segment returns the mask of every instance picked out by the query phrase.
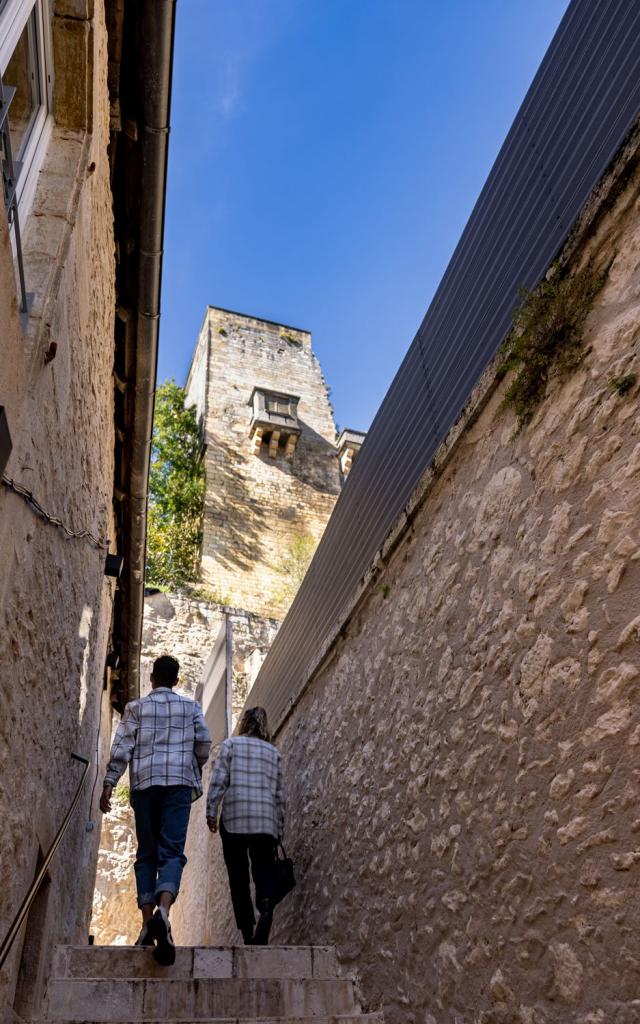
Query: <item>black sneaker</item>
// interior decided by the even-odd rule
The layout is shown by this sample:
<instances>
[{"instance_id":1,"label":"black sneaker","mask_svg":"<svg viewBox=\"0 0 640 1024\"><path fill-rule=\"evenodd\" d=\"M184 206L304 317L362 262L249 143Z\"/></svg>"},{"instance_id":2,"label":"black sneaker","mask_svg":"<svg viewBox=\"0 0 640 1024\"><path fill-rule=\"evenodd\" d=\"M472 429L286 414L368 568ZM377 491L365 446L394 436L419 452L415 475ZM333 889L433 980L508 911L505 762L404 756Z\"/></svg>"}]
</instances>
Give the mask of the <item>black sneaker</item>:
<instances>
[{"instance_id":1,"label":"black sneaker","mask_svg":"<svg viewBox=\"0 0 640 1024\"><path fill-rule=\"evenodd\" d=\"M144 924L135 943L135 946L151 947L154 945L154 941L149 924Z\"/></svg>"},{"instance_id":2,"label":"black sneaker","mask_svg":"<svg viewBox=\"0 0 640 1024\"><path fill-rule=\"evenodd\" d=\"M264 900L259 908L260 912L259 918L252 941L254 945L267 945L271 928L273 916L273 909L269 900Z\"/></svg>"},{"instance_id":3,"label":"black sneaker","mask_svg":"<svg viewBox=\"0 0 640 1024\"><path fill-rule=\"evenodd\" d=\"M162 908L158 908L155 913L149 925L149 929L153 938L156 943L156 947L153 952L154 957L158 963L164 966L170 966L174 964L176 955L175 946L172 938L171 929L166 911Z\"/></svg>"}]
</instances>

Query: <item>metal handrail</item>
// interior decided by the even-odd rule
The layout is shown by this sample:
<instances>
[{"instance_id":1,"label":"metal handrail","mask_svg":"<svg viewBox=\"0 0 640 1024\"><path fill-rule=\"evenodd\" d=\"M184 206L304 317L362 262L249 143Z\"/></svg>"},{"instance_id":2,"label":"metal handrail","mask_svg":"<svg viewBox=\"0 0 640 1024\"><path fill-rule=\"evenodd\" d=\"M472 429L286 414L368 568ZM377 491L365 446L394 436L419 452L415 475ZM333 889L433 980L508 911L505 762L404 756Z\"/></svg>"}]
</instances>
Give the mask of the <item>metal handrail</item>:
<instances>
[{"instance_id":1,"label":"metal handrail","mask_svg":"<svg viewBox=\"0 0 640 1024\"><path fill-rule=\"evenodd\" d=\"M71 818L79 800L89 770L90 764L88 759L76 753L72 753L70 758L83 764L85 767L75 795L70 807L36 876L16 915L12 924L0 947L0 970L3 965L38 892L47 872L48 867L65 833Z\"/></svg>"}]
</instances>

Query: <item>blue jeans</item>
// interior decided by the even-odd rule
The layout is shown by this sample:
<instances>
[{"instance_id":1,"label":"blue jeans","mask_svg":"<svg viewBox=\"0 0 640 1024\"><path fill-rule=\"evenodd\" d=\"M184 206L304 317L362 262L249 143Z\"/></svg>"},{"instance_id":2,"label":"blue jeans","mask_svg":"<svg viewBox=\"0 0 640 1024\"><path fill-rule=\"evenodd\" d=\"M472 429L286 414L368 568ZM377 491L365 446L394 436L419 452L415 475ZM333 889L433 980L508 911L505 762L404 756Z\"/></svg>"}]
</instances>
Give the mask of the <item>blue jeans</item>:
<instances>
[{"instance_id":1,"label":"blue jeans","mask_svg":"<svg viewBox=\"0 0 640 1024\"><path fill-rule=\"evenodd\" d=\"M192 799L192 791L189 786L152 786L145 789L131 791L131 802L134 809L138 847L134 869L136 880L138 905L155 904L161 892L169 892L176 898L179 890L182 873L187 860L184 851Z\"/></svg>"}]
</instances>

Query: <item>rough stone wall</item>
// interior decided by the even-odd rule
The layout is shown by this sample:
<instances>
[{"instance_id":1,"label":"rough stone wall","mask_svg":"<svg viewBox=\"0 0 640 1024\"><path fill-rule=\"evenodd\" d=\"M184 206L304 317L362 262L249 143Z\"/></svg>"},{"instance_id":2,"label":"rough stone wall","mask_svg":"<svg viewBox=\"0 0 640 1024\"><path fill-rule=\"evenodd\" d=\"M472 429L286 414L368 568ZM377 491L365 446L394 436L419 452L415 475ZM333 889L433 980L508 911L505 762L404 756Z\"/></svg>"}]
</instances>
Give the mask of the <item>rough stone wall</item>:
<instances>
[{"instance_id":1,"label":"rough stone wall","mask_svg":"<svg viewBox=\"0 0 640 1024\"><path fill-rule=\"evenodd\" d=\"M105 553L83 540L70 539L32 513L22 499L0 487L0 775L0 932L3 937L35 874L38 851L46 851L72 800L82 770L68 757L73 750L92 759L89 782L28 925L0 976L0 1006L13 1006L26 1017L37 1012L53 943L86 941L98 832L84 827L98 816L90 801L96 758L102 759L111 721L108 695L103 689L105 656L111 615L113 582L103 576ZM106 41L102 4L96 2L92 36L94 134L89 137L60 128L54 130L38 183L32 211L24 226L27 286L37 294L26 334L20 331L11 253L4 213L0 217L0 336L2 340L0 403L8 408L13 450L6 472L33 492L46 508L76 530L87 529L102 537L110 537L113 476L113 354L114 260L108 160L108 98L106 88ZM44 354L52 340L58 345L54 360L45 365ZM23 975L17 977L23 949Z\"/></svg>"},{"instance_id":2,"label":"rough stone wall","mask_svg":"<svg viewBox=\"0 0 640 1024\"><path fill-rule=\"evenodd\" d=\"M500 407L507 383L499 383L469 419L376 585L372 584L278 737L286 767L289 807L288 844L297 866L298 886L276 914L275 941L336 943L343 963L358 973L369 1006L383 1005L390 1024L634 1024L639 1020L637 894L640 869L639 750L640 447L639 386L620 396L609 381L638 371L640 304L640 179L636 176L583 250L614 261L586 325L584 362L570 378L551 386L531 425L516 435L513 415ZM232 934L230 918L222 909L215 938Z\"/></svg>"},{"instance_id":3,"label":"rough stone wall","mask_svg":"<svg viewBox=\"0 0 640 1024\"><path fill-rule=\"evenodd\" d=\"M186 390L202 418L205 444L206 493L201 573L203 583L220 601L262 615L282 618L295 593L287 563L300 543L318 543L339 494L340 482L333 415L319 364L312 351L309 333L209 307L201 332ZM265 452L255 456L249 434L251 411L249 402L254 386L300 396L298 411L302 432L292 463L280 455L274 460Z\"/></svg>"},{"instance_id":4,"label":"rough stone wall","mask_svg":"<svg viewBox=\"0 0 640 1024\"><path fill-rule=\"evenodd\" d=\"M150 691L150 676L153 660L163 654L170 654L177 658L181 665L179 690L194 698L225 613L224 607L183 594L153 593L145 597L141 686L142 695ZM112 812L103 819L91 924L91 931L97 944L132 944L139 932L139 917L136 904L133 868L136 846L134 816L128 800L128 777L124 776L117 790ZM247 655L257 648L267 648L273 640L278 623L232 609L226 609L232 618L234 642L234 706L236 715L242 707L247 693L244 664ZM199 917L200 882L203 872L207 870L207 851L202 846L199 833L206 829L204 817L204 799L194 805L187 846L188 866L176 916L185 908L191 908Z\"/></svg>"},{"instance_id":5,"label":"rough stone wall","mask_svg":"<svg viewBox=\"0 0 640 1024\"><path fill-rule=\"evenodd\" d=\"M192 600L188 596L158 592L145 597L145 604L142 639L143 649L141 660L142 688L145 694L150 688L150 677L153 661L161 655L170 654L180 662L180 690L192 698L201 680L203 666L209 655L225 613L221 607L198 599Z\"/></svg>"},{"instance_id":6,"label":"rough stone wall","mask_svg":"<svg viewBox=\"0 0 640 1024\"><path fill-rule=\"evenodd\" d=\"M209 657L225 614L230 615L233 629L233 702L236 716L243 707L247 692L245 661L254 650L267 650L273 641L279 625L277 620L265 618L184 594L159 593L146 595L143 631L143 652L141 660L141 669L145 688L149 685L153 661L162 654L171 654L177 658L181 665L180 682L181 689L190 696L195 696L203 674L203 669Z\"/></svg>"},{"instance_id":7,"label":"rough stone wall","mask_svg":"<svg viewBox=\"0 0 640 1024\"><path fill-rule=\"evenodd\" d=\"M112 810L102 821L90 926L90 932L96 945L133 945L140 930L140 918L137 906L133 867L136 851L135 825L133 811L130 805L128 783L126 779L115 789L112 801ZM102 779L98 784L101 790Z\"/></svg>"}]
</instances>

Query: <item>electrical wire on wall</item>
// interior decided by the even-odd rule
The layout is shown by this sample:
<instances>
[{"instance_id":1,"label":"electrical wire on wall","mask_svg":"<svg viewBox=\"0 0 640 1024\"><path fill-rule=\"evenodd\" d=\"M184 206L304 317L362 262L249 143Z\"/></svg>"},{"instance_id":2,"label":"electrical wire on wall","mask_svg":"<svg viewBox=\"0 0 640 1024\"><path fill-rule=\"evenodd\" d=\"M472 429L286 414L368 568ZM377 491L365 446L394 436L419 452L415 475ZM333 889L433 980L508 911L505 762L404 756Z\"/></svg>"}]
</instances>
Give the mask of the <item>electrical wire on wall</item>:
<instances>
[{"instance_id":1,"label":"electrical wire on wall","mask_svg":"<svg viewBox=\"0 0 640 1024\"><path fill-rule=\"evenodd\" d=\"M40 503L27 488L3 474L2 483L6 489L21 497L34 513L49 524L59 529L70 539L85 540L98 550L108 550L109 546L108 539L96 537L91 531L87 530L76 531L64 524L60 518L47 512Z\"/></svg>"}]
</instances>

